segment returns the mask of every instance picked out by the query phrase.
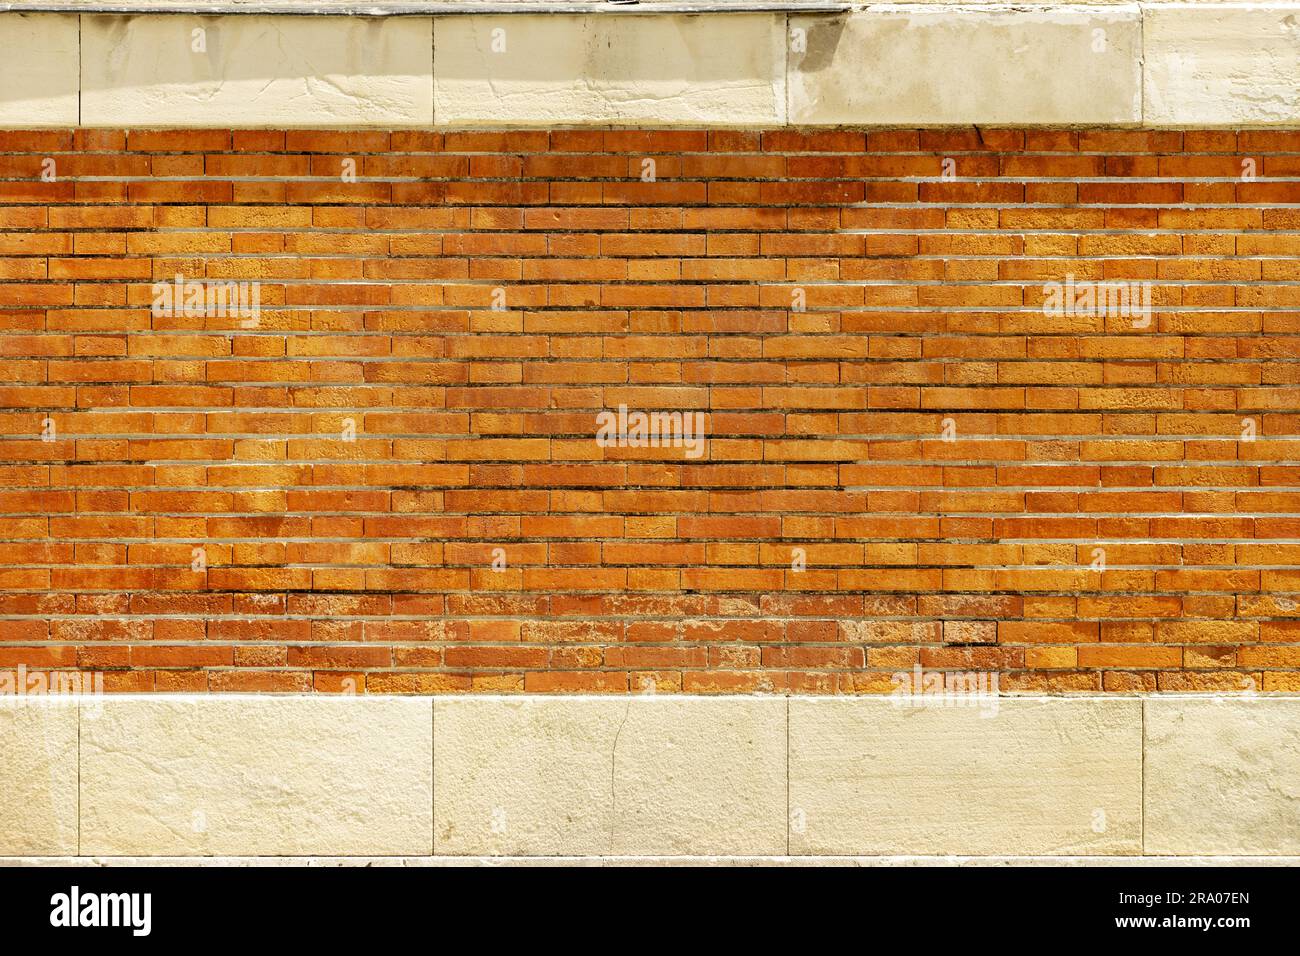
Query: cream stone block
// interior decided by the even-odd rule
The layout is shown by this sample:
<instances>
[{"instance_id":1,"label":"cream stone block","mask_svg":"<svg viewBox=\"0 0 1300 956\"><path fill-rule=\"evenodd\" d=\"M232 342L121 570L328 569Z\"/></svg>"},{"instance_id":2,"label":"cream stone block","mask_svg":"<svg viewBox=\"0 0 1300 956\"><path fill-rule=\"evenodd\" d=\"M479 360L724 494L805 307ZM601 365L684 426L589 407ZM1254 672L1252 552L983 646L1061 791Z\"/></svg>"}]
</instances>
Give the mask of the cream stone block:
<instances>
[{"instance_id":1,"label":"cream stone block","mask_svg":"<svg viewBox=\"0 0 1300 956\"><path fill-rule=\"evenodd\" d=\"M436 703L435 853L458 855L768 855L786 852L785 701L778 698L629 697L437 698Z\"/></svg>"},{"instance_id":2,"label":"cream stone block","mask_svg":"<svg viewBox=\"0 0 1300 956\"><path fill-rule=\"evenodd\" d=\"M78 121L79 59L78 19L75 15L2 13L0 19L0 125L6 128L43 128L76 126Z\"/></svg>"},{"instance_id":3,"label":"cream stone block","mask_svg":"<svg viewBox=\"0 0 1300 956\"><path fill-rule=\"evenodd\" d=\"M77 736L78 712L75 704L56 698L0 696L0 855L71 854L77 853Z\"/></svg>"},{"instance_id":4,"label":"cream stone block","mask_svg":"<svg viewBox=\"0 0 1300 956\"><path fill-rule=\"evenodd\" d=\"M1153 854L1300 854L1300 698L1261 698L1254 700L1226 700L1222 698L1147 698L1146 702L1146 851Z\"/></svg>"},{"instance_id":5,"label":"cream stone block","mask_svg":"<svg viewBox=\"0 0 1300 956\"><path fill-rule=\"evenodd\" d=\"M82 123L87 126L216 127L423 127L432 123L432 20L427 17L361 18L344 17L143 15L139 16L82 16Z\"/></svg>"},{"instance_id":6,"label":"cream stone block","mask_svg":"<svg viewBox=\"0 0 1300 956\"><path fill-rule=\"evenodd\" d=\"M897 5L872 7L847 16L790 16L789 122L814 125L1135 124L1141 120L1141 24L1138 6L1061 6L985 9Z\"/></svg>"},{"instance_id":7,"label":"cream stone block","mask_svg":"<svg viewBox=\"0 0 1300 956\"><path fill-rule=\"evenodd\" d=\"M97 720L83 720L81 735L81 851L85 854L124 855L319 854L342 855L428 854L432 847L432 702L429 698L221 696L172 699L161 697L110 697Z\"/></svg>"},{"instance_id":8,"label":"cream stone block","mask_svg":"<svg viewBox=\"0 0 1300 956\"><path fill-rule=\"evenodd\" d=\"M687 15L605 15L536 15L440 17L435 20L434 92L436 123L445 126L556 126L581 124L692 125L739 126L783 124L785 117L785 55L782 36L783 17L771 14Z\"/></svg>"},{"instance_id":9,"label":"cream stone block","mask_svg":"<svg viewBox=\"0 0 1300 956\"><path fill-rule=\"evenodd\" d=\"M1022 698L966 699L968 706L932 707L898 706L894 698L792 699L790 705L790 851L797 854L844 854L1095 855L1141 853L1141 703L1137 700Z\"/></svg>"},{"instance_id":10,"label":"cream stone block","mask_svg":"<svg viewBox=\"0 0 1300 956\"><path fill-rule=\"evenodd\" d=\"M1144 9L1144 115L1148 126L1295 125L1300 122L1300 5L1163 4Z\"/></svg>"}]
</instances>

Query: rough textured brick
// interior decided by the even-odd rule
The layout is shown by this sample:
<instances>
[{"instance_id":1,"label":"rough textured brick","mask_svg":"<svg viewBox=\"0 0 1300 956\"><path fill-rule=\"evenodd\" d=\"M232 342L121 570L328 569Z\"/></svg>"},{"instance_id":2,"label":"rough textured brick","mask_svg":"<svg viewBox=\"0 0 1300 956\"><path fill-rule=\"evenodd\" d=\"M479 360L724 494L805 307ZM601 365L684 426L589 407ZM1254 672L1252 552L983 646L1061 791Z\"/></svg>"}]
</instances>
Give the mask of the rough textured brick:
<instances>
[{"instance_id":1,"label":"rough textured brick","mask_svg":"<svg viewBox=\"0 0 1300 956\"><path fill-rule=\"evenodd\" d=\"M1134 691L1292 688L1300 671L1300 500L1295 433L1300 421L1300 218L1293 209L1300 140L1294 133L993 130L791 131L356 132L148 131L7 132L0 143L0 669L103 671L106 691L393 693L884 693L900 670L994 671L1005 691ZM258 282L259 316L154 311L155 284L188 280ZM700 416L699 446L600 444L600 416L626 410ZM1150 283L1149 323L1121 311L1043 308L1067 276L1077 283Z\"/></svg>"}]
</instances>

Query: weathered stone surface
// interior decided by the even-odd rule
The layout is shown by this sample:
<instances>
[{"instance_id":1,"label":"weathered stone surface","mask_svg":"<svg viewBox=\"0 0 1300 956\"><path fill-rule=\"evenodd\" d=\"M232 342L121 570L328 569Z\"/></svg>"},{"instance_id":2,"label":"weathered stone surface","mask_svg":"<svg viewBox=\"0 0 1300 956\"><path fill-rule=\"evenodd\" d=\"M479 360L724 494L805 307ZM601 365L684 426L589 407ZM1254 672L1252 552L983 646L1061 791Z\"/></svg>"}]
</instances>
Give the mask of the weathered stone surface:
<instances>
[{"instance_id":1,"label":"weathered stone surface","mask_svg":"<svg viewBox=\"0 0 1300 956\"><path fill-rule=\"evenodd\" d=\"M1148 853L1191 854L1294 854L1300 852L1300 699L1266 698L1251 701L1196 698L1150 698L1146 699L1146 848Z\"/></svg>"},{"instance_id":2,"label":"weathered stone surface","mask_svg":"<svg viewBox=\"0 0 1300 956\"><path fill-rule=\"evenodd\" d=\"M434 93L436 123L451 126L497 125L552 126L591 123L652 125L701 124L730 126L782 124L785 118L785 58L781 17L768 14L739 14L723 16L646 15L628 16L485 16L441 17L435 21Z\"/></svg>"},{"instance_id":3,"label":"weathered stone surface","mask_svg":"<svg viewBox=\"0 0 1300 956\"><path fill-rule=\"evenodd\" d=\"M54 127L78 125L92 126L233 126L310 127L536 126L580 124L773 126L786 124L917 125L1015 124L1026 125L1270 126L1300 123L1300 61L1295 4L1149 3L1040 3L1030 7L980 1L956 9L941 0L874 6L849 14L792 14L789 19L774 14L679 14L575 15L342 17L0 14L0 37L8 54L0 65L0 127ZM205 30L205 50L194 50L194 29Z\"/></svg>"},{"instance_id":4,"label":"weathered stone surface","mask_svg":"<svg viewBox=\"0 0 1300 956\"><path fill-rule=\"evenodd\" d=\"M54 699L0 697L0 855L71 854L77 853L77 706Z\"/></svg>"},{"instance_id":5,"label":"weathered stone surface","mask_svg":"<svg viewBox=\"0 0 1300 956\"><path fill-rule=\"evenodd\" d=\"M87 126L216 127L389 127L426 126L432 122L431 18L366 18L250 16L205 17L183 16L105 16L82 16L82 123ZM196 30L202 30L203 51L195 51Z\"/></svg>"},{"instance_id":6,"label":"weathered stone surface","mask_svg":"<svg viewBox=\"0 0 1300 956\"><path fill-rule=\"evenodd\" d=\"M1144 7L1144 122L1153 126L1296 125L1300 116L1300 5L1232 6L1191 4Z\"/></svg>"},{"instance_id":7,"label":"weathered stone surface","mask_svg":"<svg viewBox=\"0 0 1300 956\"><path fill-rule=\"evenodd\" d=\"M449 698L435 700L435 852L442 855L487 853L553 855L565 852L604 853L611 847L613 775L611 757L618 721L629 702L612 700L541 698L537 699Z\"/></svg>"},{"instance_id":8,"label":"weathered stone surface","mask_svg":"<svg viewBox=\"0 0 1300 956\"><path fill-rule=\"evenodd\" d=\"M81 848L85 854L329 854L336 855L429 853L432 846L432 701L424 698L216 697L206 698L127 697L107 699L99 719L83 721L81 736Z\"/></svg>"},{"instance_id":9,"label":"weathered stone surface","mask_svg":"<svg viewBox=\"0 0 1300 956\"><path fill-rule=\"evenodd\" d=\"M875 7L848 16L792 16L789 70L789 119L792 124L893 125L1000 124L1131 124L1141 121L1141 16L1136 6L969 9L942 9L928 5L915 7Z\"/></svg>"},{"instance_id":10,"label":"weathered stone surface","mask_svg":"<svg viewBox=\"0 0 1300 956\"><path fill-rule=\"evenodd\" d=\"M0 128L42 128L75 126L78 121L79 61L78 17L69 15L44 14L0 14L0 113Z\"/></svg>"},{"instance_id":11,"label":"weathered stone surface","mask_svg":"<svg viewBox=\"0 0 1300 956\"><path fill-rule=\"evenodd\" d=\"M782 856L786 851L786 700L753 697L514 698L108 697L81 713L81 852L88 856L369 856L426 860L436 853L487 858L498 856ZM904 865L926 865L947 854L969 858L1082 857L1141 853L1142 707L1145 717L1145 850L1152 857L1272 856L1294 860L1300 847L1300 698L1000 698L995 715L981 719L979 707L911 710L874 698L794 698L789 703L789 847L795 855L892 858ZM77 854L78 713L72 704L0 700L0 856L59 859ZM432 793L433 707L437 706L437 792Z\"/></svg>"},{"instance_id":12,"label":"weathered stone surface","mask_svg":"<svg viewBox=\"0 0 1300 956\"><path fill-rule=\"evenodd\" d=\"M997 867L1002 866L1035 867L1087 866L1092 867L1126 867L1213 866L1217 867L1300 866L1300 856L1107 856L821 856L710 856L692 855L672 857L605 857L592 855L577 857L428 856L346 857L221 857L221 865L242 867L293 866L438 867L618 867L645 865L672 867L738 867L745 866L784 867ZM211 858L191 857L148 858L144 857L39 857L0 858L0 867L66 866L107 867L145 864L154 867L193 866L212 862Z\"/></svg>"},{"instance_id":13,"label":"weathered stone surface","mask_svg":"<svg viewBox=\"0 0 1300 956\"><path fill-rule=\"evenodd\" d=\"M793 699L790 704L790 778L791 851L806 854L1119 854L1140 852L1141 754L1141 706L1138 700L1060 699L1000 699L995 715L982 718L979 706L944 709L899 707L893 699Z\"/></svg>"},{"instance_id":14,"label":"weathered stone surface","mask_svg":"<svg viewBox=\"0 0 1300 956\"><path fill-rule=\"evenodd\" d=\"M785 851L785 701L759 698L639 697L618 699L542 697L538 698L439 698L436 702L436 760L435 847L438 854L479 855L775 854Z\"/></svg>"}]
</instances>

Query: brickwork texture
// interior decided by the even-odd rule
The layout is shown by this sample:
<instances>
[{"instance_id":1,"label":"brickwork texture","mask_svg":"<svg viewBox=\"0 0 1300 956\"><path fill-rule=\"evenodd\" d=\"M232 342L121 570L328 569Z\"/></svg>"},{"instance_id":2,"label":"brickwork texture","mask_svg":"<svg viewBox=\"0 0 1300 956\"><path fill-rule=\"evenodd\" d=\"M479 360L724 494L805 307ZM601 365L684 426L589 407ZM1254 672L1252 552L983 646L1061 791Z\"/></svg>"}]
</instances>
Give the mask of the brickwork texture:
<instances>
[{"instance_id":1,"label":"brickwork texture","mask_svg":"<svg viewBox=\"0 0 1300 956\"><path fill-rule=\"evenodd\" d=\"M1007 691L1300 690L1300 445L1300 133L1268 131L770 131L281 132L188 130L0 132L0 669L102 672L108 691L875 693L895 689L899 671L993 672Z\"/></svg>"}]
</instances>

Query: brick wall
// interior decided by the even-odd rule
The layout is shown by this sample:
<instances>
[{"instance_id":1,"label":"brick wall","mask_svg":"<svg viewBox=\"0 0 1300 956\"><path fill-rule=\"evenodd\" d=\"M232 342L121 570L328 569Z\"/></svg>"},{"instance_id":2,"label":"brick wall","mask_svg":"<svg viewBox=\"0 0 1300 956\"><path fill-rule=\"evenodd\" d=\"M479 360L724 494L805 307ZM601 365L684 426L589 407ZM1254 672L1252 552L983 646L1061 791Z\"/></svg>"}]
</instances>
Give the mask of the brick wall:
<instances>
[{"instance_id":1,"label":"brick wall","mask_svg":"<svg viewBox=\"0 0 1300 956\"><path fill-rule=\"evenodd\" d=\"M996 671L1006 690L1300 689L1296 444L1300 302L1300 134L1279 132L717 132L319 133L181 131L0 133L0 668L96 670L112 690L882 692L908 668ZM701 447L597 442L598 414L621 407L704 415ZM176 278L258 283L260 314L168 307L157 287ZM1051 301L1068 276L1072 288L1133 299Z\"/></svg>"}]
</instances>

